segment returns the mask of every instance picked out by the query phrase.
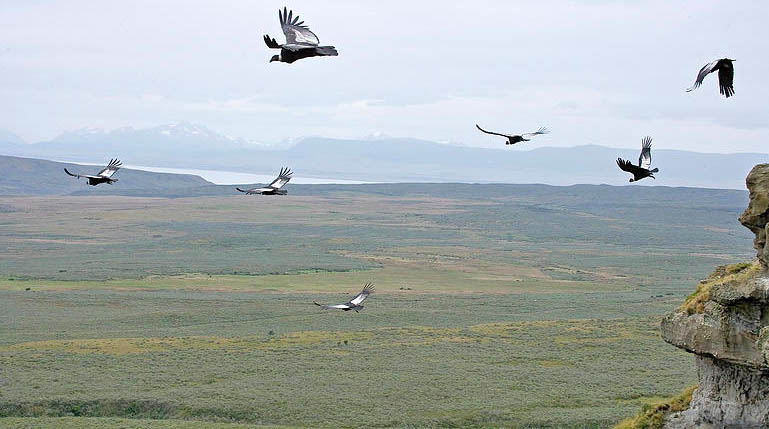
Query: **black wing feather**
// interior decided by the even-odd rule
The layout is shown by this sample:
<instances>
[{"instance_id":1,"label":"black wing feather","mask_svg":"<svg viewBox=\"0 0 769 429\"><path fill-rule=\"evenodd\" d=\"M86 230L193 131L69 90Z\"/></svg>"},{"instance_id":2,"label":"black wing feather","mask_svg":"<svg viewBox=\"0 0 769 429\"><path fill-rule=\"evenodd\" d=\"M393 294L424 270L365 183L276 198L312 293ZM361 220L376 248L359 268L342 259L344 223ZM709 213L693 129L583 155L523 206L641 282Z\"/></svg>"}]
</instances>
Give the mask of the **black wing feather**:
<instances>
[{"instance_id":1,"label":"black wing feather","mask_svg":"<svg viewBox=\"0 0 769 429\"><path fill-rule=\"evenodd\" d=\"M269 47L267 48L276 49L280 49L280 46L276 40L276 39L270 37L270 36L266 34L262 37L264 37L265 44Z\"/></svg>"},{"instance_id":2,"label":"black wing feather","mask_svg":"<svg viewBox=\"0 0 769 429\"><path fill-rule=\"evenodd\" d=\"M504 134L493 132L488 131L483 129L477 124L476 123L476 127L481 131L487 134L495 135L509 138L510 136Z\"/></svg>"},{"instance_id":3,"label":"black wing feather","mask_svg":"<svg viewBox=\"0 0 769 429\"><path fill-rule=\"evenodd\" d=\"M733 82L734 72L731 62L728 62L720 67L718 73L719 85L720 93L725 95L726 99L734 94Z\"/></svg>"},{"instance_id":4,"label":"black wing feather","mask_svg":"<svg viewBox=\"0 0 769 429\"><path fill-rule=\"evenodd\" d=\"M79 178L82 176L78 174L74 174L70 172L65 168L64 169L65 173L73 177Z\"/></svg>"},{"instance_id":5,"label":"black wing feather","mask_svg":"<svg viewBox=\"0 0 769 429\"><path fill-rule=\"evenodd\" d=\"M639 167L635 165L630 161L619 158L617 160L617 164L621 170L631 173L635 175L636 174L640 171L640 167Z\"/></svg>"}]
</instances>

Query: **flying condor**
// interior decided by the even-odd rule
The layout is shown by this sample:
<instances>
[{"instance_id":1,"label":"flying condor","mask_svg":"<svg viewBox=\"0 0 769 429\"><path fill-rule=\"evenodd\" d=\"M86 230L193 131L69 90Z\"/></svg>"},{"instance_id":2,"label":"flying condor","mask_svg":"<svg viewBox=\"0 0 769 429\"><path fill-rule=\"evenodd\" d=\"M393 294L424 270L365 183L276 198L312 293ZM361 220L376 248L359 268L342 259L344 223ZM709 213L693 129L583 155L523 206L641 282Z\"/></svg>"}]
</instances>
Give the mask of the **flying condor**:
<instances>
[{"instance_id":1,"label":"flying condor","mask_svg":"<svg viewBox=\"0 0 769 429\"><path fill-rule=\"evenodd\" d=\"M277 61L287 63L292 63L300 59L318 56L337 56L338 53L334 46L319 46L319 38L305 25L303 25L304 21L299 21L299 16L293 17L293 11L289 11L284 7L283 11L279 10L279 20L286 39L286 43L282 45L265 33L264 40L267 46L272 49L281 49L280 55L274 55L269 62Z\"/></svg>"},{"instance_id":2,"label":"flying condor","mask_svg":"<svg viewBox=\"0 0 769 429\"><path fill-rule=\"evenodd\" d=\"M685 89L688 93L699 87L707 75L715 71L718 71L719 86L720 92L723 95L727 98L735 94L733 83L734 73L733 62L737 60L725 58L711 62L702 67L692 87Z\"/></svg>"},{"instance_id":3,"label":"flying condor","mask_svg":"<svg viewBox=\"0 0 769 429\"><path fill-rule=\"evenodd\" d=\"M544 127L539 128L536 132L526 133L519 135L510 135L487 131L483 129L477 124L476 125L477 128L484 133L494 135L501 136L507 138L506 145L512 145L524 141L530 141L530 139L524 137L531 137L537 135L545 134L550 133L548 129Z\"/></svg>"},{"instance_id":4,"label":"flying condor","mask_svg":"<svg viewBox=\"0 0 769 429\"><path fill-rule=\"evenodd\" d=\"M255 194L260 195L286 195L288 191L280 189L289 182L293 174L289 169L284 167L280 171L278 177L269 184L263 187L244 190L236 187L236 190L249 195Z\"/></svg>"},{"instance_id":5,"label":"flying condor","mask_svg":"<svg viewBox=\"0 0 769 429\"><path fill-rule=\"evenodd\" d=\"M88 178L88 185L95 186L102 183L106 183L110 184L119 180L111 178L120 168L122 164L118 159L111 159L107 166L100 171L95 175L88 175L74 174L64 168L65 173L76 178Z\"/></svg>"},{"instance_id":6,"label":"flying condor","mask_svg":"<svg viewBox=\"0 0 769 429\"><path fill-rule=\"evenodd\" d=\"M650 170L651 162L651 144L652 138L648 136L642 140L642 147L637 166L632 164L629 160L624 160L620 158L617 159L617 164L621 170L631 173L634 177L629 179L629 182L637 181L647 177L655 178L652 174L659 172L658 167Z\"/></svg>"},{"instance_id":7,"label":"flying condor","mask_svg":"<svg viewBox=\"0 0 769 429\"><path fill-rule=\"evenodd\" d=\"M362 304L370 294L374 292L374 286L371 282L364 285L364 286L361 292L359 293L345 304L327 305L320 304L316 302L313 303L319 306L324 309L339 309L344 311L348 311L353 310L357 312L363 309L364 306Z\"/></svg>"}]
</instances>

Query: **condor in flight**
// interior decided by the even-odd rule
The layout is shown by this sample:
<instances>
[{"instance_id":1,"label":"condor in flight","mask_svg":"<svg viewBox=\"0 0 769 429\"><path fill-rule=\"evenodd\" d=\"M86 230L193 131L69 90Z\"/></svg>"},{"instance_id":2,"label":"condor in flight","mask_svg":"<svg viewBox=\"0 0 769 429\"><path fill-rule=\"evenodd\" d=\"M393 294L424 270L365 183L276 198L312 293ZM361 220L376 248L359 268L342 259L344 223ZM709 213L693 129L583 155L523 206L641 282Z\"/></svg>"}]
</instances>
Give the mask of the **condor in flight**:
<instances>
[{"instance_id":1,"label":"condor in flight","mask_svg":"<svg viewBox=\"0 0 769 429\"><path fill-rule=\"evenodd\" d=\"M65 168L64 169L65 173L76 178L88 178L88 185L95 186L102 183L107 183L111 185L114 182L119 181L110 177L119 170L122 164L118 159L111 159L108 165L95 175L86 175L74 174L70 172Z\"/></svg>"},{"instance_id":2,"label":"condor in flight","mask_svg":"<svg viewBox=\"0 0 769 429\"><path fill-rule=\"evenodd\" d=\"M279 20L286 39L286 43L281 45L273 38L268 35L264 34L264 40L267 46L272 49L280 49L281 53L272 57L270 62L277 61L287 63L292 63L300 59L317 56L337 56L338 53L334 46L318 46L319 39L306 25L302 25L305 21L299 21L299 16L293 17L293 12L284 7L282 13L279 9Z\"/></svg>"},{"instance_id":3,"label":"condor in flight","mask_svg":"<svg viewBox=\"0 0 769 429\"><path fill-rule=\"evenodd\" d=\"M363 287L362 291L345 304L327 305L320 304L316 302L313 303L325 309L339 309L344 311L348 311L353 310L357 312L363 309L363 302L374 290L374 286L372 283L368 283Z\"/></svg>"},{"instance_id":4,"label":"condor in flight","mask_svg":"<svg viewBox=\"0 0 769 429\"><path fill-rule=\"evenodd\" d=\"M637 166L632 164L631 161L618 158L617 163L621 170L631 173L634 177L628 180L630 182L637 181L647 177L655 178L652 174L659 172L658 167L651 170L649 169L651 165L651 144L652 138L648 136L642 140L642 148Z\"/></svg>"},{"instance_id":5,"label":"condor in flight","mask_svg":"<svg viewBox=\"0 0 769 429\"><path fill-rule=\"evenodd\" d=\"M718 71L719 86L720 92L723 95L727 98L734 95L733 81L734 75L733 60L734 59L723 58L707 64L700 70L693 86L685 90L689 93L700 86L707 75L715 71Z\"/></svg>"},{"instance_id":6,"label":"condor in flight","mask_svg":"<svg viewBox=\"0 0 769 429\"><path fill-rule=\"evenodd\" d=\"M487 134L495 135L500 136L507 138L506 145L512 145L524 141L530 141L530 139L524 137L531 137L537 135L545 134L550 133L548 129L544 127L539 128L539 130L535 132L529 133L524 133L520 135L509 135L493 132L487 131L483 129L476 123L476 127L481 131Z\"/></svg>"},{"instance_id":7,"label":"condor in flight","mask_svg":"<svg viewBox=\"0 0 769 429\"><path fill-rule=\"evenodd\" d=\"M289 169L284 167L281 170L278 177L268 185L264 187L245 190L236 187L237 190L246 194L271 195L286 195L288 191L280 189L290 181L293 173Z\"/></svg>"}]
</instances>

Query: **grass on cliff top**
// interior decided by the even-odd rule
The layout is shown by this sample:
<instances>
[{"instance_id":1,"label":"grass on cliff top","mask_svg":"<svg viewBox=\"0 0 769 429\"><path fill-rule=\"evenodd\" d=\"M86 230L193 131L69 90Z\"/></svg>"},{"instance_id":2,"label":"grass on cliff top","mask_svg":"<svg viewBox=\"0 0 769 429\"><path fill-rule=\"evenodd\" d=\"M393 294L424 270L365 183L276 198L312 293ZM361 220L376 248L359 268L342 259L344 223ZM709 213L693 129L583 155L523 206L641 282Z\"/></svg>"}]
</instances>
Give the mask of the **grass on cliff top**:
<instances>
[{"instance_id":1,"label":"grass on cliff top","mask_svg":"<svg viewBox=\"0 0 769 429\"><path fill-rule=\"evenodd\" d=\"M677 396L653 403L647 403L643 405L641 410L635 417L626 419L618 424L614 429L659 429L663 427L664 419L666 416L672 413L683 411L689 408L691 402L693 391L697 388L696 384L685 389Z\"/></svg>"},{"instance_id":2,"label":"grass on cliff top","mask_svg":"<svg viewBox=\"0 0 769 429\"><path fill-rule=\"evenodd\" d=\"M704 312L704 304L709 300L712 287L725 284L732 282L747 280L761 269L760 263L756 260L751 262L745 262L728 265L719 266L709 277L699 283L695 292L689 295L680 308L681 311L685 311L689 314L700 313Z\"/></svg>"}]
</instances>

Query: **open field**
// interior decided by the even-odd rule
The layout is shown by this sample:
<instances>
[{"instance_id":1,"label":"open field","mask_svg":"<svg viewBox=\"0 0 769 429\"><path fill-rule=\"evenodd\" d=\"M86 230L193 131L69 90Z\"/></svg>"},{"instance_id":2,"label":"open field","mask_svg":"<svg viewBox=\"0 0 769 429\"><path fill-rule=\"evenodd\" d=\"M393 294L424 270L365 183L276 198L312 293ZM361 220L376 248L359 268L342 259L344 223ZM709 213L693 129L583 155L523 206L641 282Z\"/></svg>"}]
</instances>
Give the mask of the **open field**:
<instances>
[{"instance_id":1,"label":"open field","mask_svg":"<svg viewBox=\"0 0 769 429\"><path fill-rule=\"evenodd\" d=\"M315 194L277 198L209 197L171 199L115 197L0 198L0 417L0 427L180 427L192 421L204 428L208 423L313 426L546 426L607 427L636 412L643 399L673 395L696 380L691 358L658 338L659 316L678 305L715 266L749 258L752 235L735 221L745 204L745 193L733 191L601 187L541 188L449 185L416 185L399 192L385 186L330 187ZM376 282L377 291L360 314L321 311L311 303L344 301L366 281Z\"/></svg>"}]
</instances>

